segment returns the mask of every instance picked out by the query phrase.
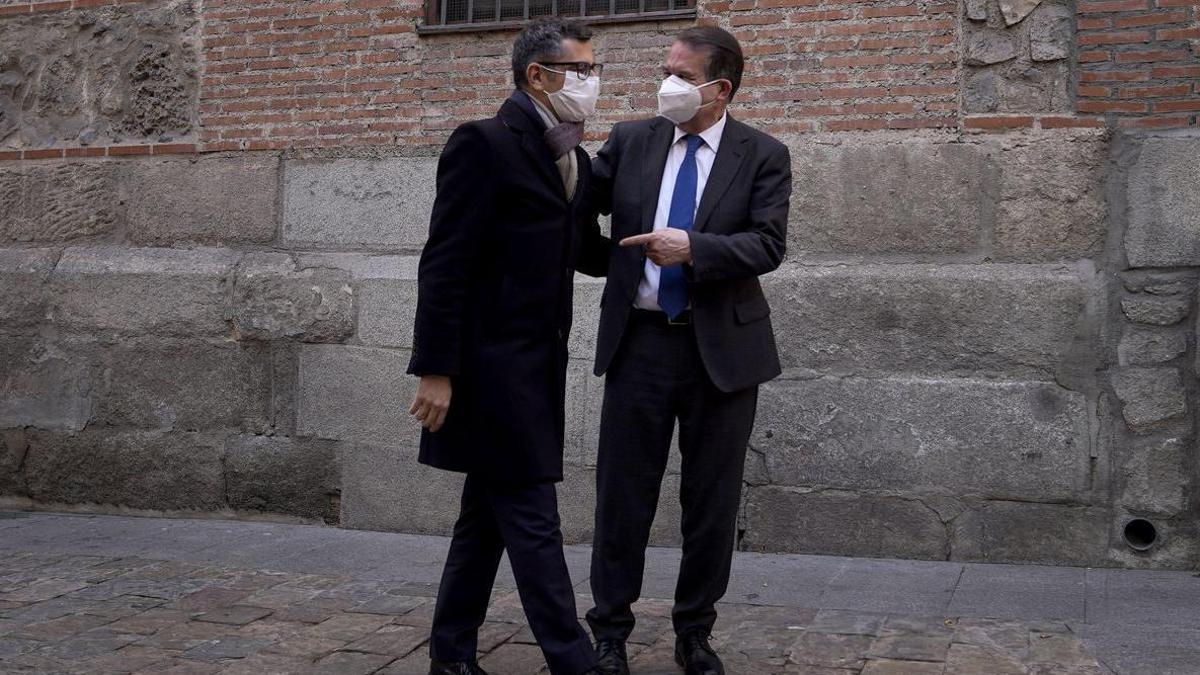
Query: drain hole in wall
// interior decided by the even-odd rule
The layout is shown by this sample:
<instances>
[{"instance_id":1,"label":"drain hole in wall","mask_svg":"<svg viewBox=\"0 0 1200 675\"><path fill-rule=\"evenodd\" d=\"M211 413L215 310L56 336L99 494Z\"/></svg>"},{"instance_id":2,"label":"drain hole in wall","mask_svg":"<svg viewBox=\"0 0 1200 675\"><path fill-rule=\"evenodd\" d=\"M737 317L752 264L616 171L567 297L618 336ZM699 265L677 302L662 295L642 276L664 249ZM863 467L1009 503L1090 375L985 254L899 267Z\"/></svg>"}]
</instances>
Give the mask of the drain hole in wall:
<instances>
[{"instance_id":1,"label":"drain hole in wall","mask_svg":"<svg viewBox=\"0 0 1200 675\"><path fill-rule=\"evenodd\" d=\"M1131 548L1138 551L1147 551L1154 545L1158 537L1157 530L1153 523L1148 520L1140 518L1136 518L1129 521L1124 528L1124 539Z\"/></svg>"}]
</instances>

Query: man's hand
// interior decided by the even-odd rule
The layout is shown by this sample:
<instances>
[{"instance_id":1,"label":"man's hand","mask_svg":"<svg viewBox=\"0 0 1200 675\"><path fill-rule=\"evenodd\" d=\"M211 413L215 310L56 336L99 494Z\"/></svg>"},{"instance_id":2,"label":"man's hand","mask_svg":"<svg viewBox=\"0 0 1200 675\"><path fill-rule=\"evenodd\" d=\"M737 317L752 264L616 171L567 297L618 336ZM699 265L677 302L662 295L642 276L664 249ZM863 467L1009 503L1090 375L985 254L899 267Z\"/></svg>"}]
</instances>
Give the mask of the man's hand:
<instances>
[{"instance_id":1,"label":"man's hand","mask_svg":"<svg viewBox=\"0 0 1200 675\"><path fill-rule=\"evenodd\" d=\"M623 247L638 246L645 246L647 258L660 267L668 267L692 262L692 256L690 248L690 237L686 231L676 228L665 228L651 233L638 235L622 239L618 244Z\"/></svg>"},{"instance_id":2,"label":"man's hand","mask_svg":"<svg viewBox=\"0 0 1200 675\"><path fill-rule=\"evenodd\" d=\"M431 432L437 432L444 424L450 403L452 390L450 377L435 375L427 375L421 377L417 392L409 412L426 428Z\"/></svg>"}]
</instances>

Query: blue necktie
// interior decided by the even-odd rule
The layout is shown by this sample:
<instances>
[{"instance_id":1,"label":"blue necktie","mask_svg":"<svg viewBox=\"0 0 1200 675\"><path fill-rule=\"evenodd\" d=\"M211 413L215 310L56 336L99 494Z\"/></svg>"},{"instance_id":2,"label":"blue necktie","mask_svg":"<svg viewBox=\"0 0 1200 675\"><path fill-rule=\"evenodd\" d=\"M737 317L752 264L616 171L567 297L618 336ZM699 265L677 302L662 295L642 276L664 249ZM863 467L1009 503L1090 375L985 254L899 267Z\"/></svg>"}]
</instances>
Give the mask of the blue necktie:
<instances>
[{"instance_id":1,"label":"blue necktie","mask_svg":"<svg viewBox=\"0 0 1200 675\"><path fill-rule=\"evenodd\" d=\"M686 135L687 151L676 178L669 211L667 227L691 231L694 222L698 176L697 171L696 153L703 141L701 137L694 135ZM661 268L658 298L659 305L671 320L675 319L686 309L688 302L688 291L682 265Z\"/></svg>"}]
</instances>

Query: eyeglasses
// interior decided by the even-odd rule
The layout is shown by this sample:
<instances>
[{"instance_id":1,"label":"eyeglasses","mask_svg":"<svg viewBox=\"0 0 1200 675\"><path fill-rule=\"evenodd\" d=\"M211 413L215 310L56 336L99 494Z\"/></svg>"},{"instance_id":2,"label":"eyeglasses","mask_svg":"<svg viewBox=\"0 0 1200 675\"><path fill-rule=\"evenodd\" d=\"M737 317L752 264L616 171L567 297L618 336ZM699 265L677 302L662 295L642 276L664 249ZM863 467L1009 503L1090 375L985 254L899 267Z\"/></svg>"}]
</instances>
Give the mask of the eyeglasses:
<instances>
[{"instance_id":1,"label":"eyeglasses","mask_svg":"<svg viewBox=\"0 0 1200 675\"><path fill-rule=\"evenodd\" d=\"M567 71L574 72L578 79L585 80L592 75L601 76L603 69L603 64L598 63L578 62L537 62L551 72L564 73ZM556 70L546 66L565 66L565 70Z\"/></svg>"}]
</instances>

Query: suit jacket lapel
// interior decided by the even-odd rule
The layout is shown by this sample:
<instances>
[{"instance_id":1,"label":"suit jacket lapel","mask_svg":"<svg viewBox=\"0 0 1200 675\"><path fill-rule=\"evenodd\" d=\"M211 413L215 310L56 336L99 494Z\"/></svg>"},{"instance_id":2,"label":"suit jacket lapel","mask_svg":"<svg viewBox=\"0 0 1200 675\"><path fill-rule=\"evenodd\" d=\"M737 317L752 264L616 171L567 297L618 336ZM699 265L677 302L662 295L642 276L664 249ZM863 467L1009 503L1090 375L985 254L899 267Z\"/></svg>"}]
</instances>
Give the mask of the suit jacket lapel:
<instances>
[{"instance_id":1,"label":"suit jacket lapel","mask_svg":"<svg viewBox=\"0 0 1200 675\"><path fill-rule=\"evenodd\" d=\"M643 172L640 183L642 192L642 215L641 230L643 234L652 231L664 171L674 135L674 126L660 116L654 120L650 127L642 165Z\"/></svg>"},{"instance_id":2,"label":"suit jacket lapel","mask_svg":"<svg viewBox=\"0 0 1200 675\"><path fill-rule=\"evenodd\" d=\"M731 116L727 121L714 163L707 180L695 218L693 228L698 231L704 228L715 206L728 188L741 166L745 155L745 146L748 136L737 122Z\"/></svg>"},{"instance_id":3,"label":"suit jacket lapel","mask_svg":"<svg viewBox=\"0 0 1200 675\"><path fill-rule=\"evenodd\" d=\"M565 190L561 176L547 146L543 138L540 120L536 127L534 122L517 103L510 99L503 104L500 110L501 120L511 129L519 133L522 148L555 192L565 201ZM514 92L514 96L521 95Z\"/></svg>"}]
</instances>

